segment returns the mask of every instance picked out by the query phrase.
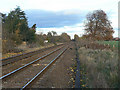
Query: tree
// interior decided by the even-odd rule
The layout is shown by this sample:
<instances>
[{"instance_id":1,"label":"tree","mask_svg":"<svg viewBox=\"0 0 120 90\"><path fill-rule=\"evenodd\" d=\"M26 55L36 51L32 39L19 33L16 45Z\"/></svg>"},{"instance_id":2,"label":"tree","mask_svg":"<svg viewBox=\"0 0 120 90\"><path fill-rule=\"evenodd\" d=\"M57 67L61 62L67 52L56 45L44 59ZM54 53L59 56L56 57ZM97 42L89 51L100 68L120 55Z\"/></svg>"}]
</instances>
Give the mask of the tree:
<instances>
[{"instance_id":1,"label":"tree","mask_svg":"<svg viewBox=\"0 0 120 90\"><path fill-rule=\"evenodd\" d=\"M48 31L47 38L49 43L52 43L56 45L55 36L57 33L53 31L49 32Z\"/></svg>"},{"instance_id":2,"label":"tree","mask_svg":"<svg viewBox=\"0 0 120 90\"><path fill-rule=\"evenodd\" d=\"M49 32L47 34L47 39L50 44L51 42L51 40L52 34L53 33Z\"/></svg>"},{"instance_id":3,"label":"tree","mask_svg":"<svg viewBox=\"0 0 120 90\"><path fill-rule=\"evenodd\" d=\"M50 37L52 37L52 33L50 32L48 32L47 36Z\"/></svg>"},{"instance_id":4,"label":"tree","mask_svg":"<svg viewBox=\"0 0 120 90\"><path fill-rule=\"evenodd\" d=\"M64 42L67 42L71 40L69 35L66 33L62 33L61 36L63 38Z\"/></svg>"},{"instance_id":5,"label":"tree","mask_svg":"<svg viewBox=\"0 0 120 90\"><path fill-rule=\"evenodd\" d=\"M44 45L44 40L45 40L43 35L41 34L35 36L37 37L36 40L36 44L40 46Z\"/></svg>"},{"instance_id":6,"label":"tree","mask_svg":"<svg viewBox=\"0 0 120 90\"><path fill-rule=\"evenodd\" d=\"M5 27L4 27L7 31L9 33L9 37L17 43L15 44L20 44L21 42L26 40L27 34L28 31L29 33L29 30L26 16L25 15L24 11L21 10L20 7L16 7L18 8L15 8L15 10L12 10L4 20Z\"/></svg>"},{"instance_id":7,"label":"tree","mask_svg":"<svg viewBox=\"0 0 120 90\"><path fill-rule=\"evenodd\" d=\"M35 23L32 27L33 30L35 31L37 27L36 28L36 24Z\"/></svg>"},{"instance_id":8,"label":"tree","mask_svg":"<svg viewBox=\"0 0 120 90\"><path fill-rule=\"evenodd\" d=\"M27 42L31 44L31 43L35 43L36 41L36 35L34 31L30 30L31 31L27 32L28 36L27 34L26 40Z\"/></svg>"},{"instance_id":9,"label":"tree","mask_svg":"<svg viewBox=\"0 0 120 90\"><path fill-rule=\"evenodd\" d=\"M112 34L114 33L113 29L111 25L111 23L108 19L107 15L106 14L103 10L96 10L94 11L92 12L94 13L89 13L86 18L87 18L87 21L85 23L85 29L86 33L91 39L104 40L109 40L113 38Z\"/></svg>"},{"instance_id":10,"label":"tree","mask_svg":"<svg viewBox=\"0 0 120 90\"><path fill-rule=\"evenodd\" d=\"M57 32L53 31L51 31L53 35L53 36L57 35Z\"/></svg>"},{"instance_id":11,"label":"tree","mask_svg":"<svg viewBox=\"0 0 120 90\"><path fill-rule=\"evenodd\" d=\"M74 40L77 41L79 41L79 37L76 33L74 36Z\"/></svg>"},{"instance_id":12,"label":"tree","mask_svg":"<svg viewBox=\"0 0 120 90\"><path fill-rule=\"evenodd\" d=\"M24 11L21 10L19 6L13 10L9 13L7 14L9 15L2 14L2 28L3 32L2 30L3 36L2 34L3 44L2 44L4 47L4 52L9 52L14 50L16 46L22 43L22 41L26 41L28 43L32 43L36 42L36 36L35 32L36 28L36 24L34 24L32 29L29 28L28 25L27 19L25 15Z\"/></svg>"},{"instance_id":13,"label":"tree","mask_svg":"<svg viewBox=\"0 0 120 90\"><path fill-rule=\"evenodd\" d=\"M36 24L33 25L31 30L28 26L28 24L27 19L25 15L25 12L21 10L19 6L16 8L14 9L16 10L12 10L8 15L8 16L3 15L4 17L3 21L4 25L3 24L4 31L5 29L7 33L7 37L12 40L18 45L22 43L22 41L25 41L29 43L35 42L36 38L35 32L36 26Z\"/></svg>"},{"instance_id":14,"label":"tree","mask_svg":"<svg viewBox=\"0 0 120 90\"><path fill-rule=\"evenodd\" d=\"M34 24L29 30L27 33L26 38L26 42L27 40L29 44L30 43L31 45L31 43L35 43L37 38L36 33L35 35L36 29L36 24Z\"/></svg>"}]
</instances>

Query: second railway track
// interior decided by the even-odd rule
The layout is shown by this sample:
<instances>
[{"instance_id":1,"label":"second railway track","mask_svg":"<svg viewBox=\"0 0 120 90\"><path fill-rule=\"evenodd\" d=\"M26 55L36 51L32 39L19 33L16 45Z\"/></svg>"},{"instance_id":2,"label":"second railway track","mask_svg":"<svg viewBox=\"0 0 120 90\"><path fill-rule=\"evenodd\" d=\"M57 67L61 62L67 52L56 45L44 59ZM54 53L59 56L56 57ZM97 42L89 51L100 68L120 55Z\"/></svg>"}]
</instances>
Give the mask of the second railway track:
<instances>
[{"instance_id":1,"label":"second railway track","mask_svg":"<svg viewBox=\"0 0 120 90\"><path fill-rule=\"evenodd\" d=\"M0 60L1 62L2 60L2 66L4 66L11 63L24 59L32 56L36 54L41 53L46 50L58 47L59 46L61 46L65 44L61 44L59 45L54 46L46 48L45 48L38 50L30 52L17 55L3 59Z\"/></svg>"},{"instance_id":2,"label":"second railway track","mask_svg":"<svg viewBox=\"0 0 120 90\"><path fill-rule=\"evenodd\" d=\"M43 56L38 59L37 58L36 60L25 65L24 66L17 69L12 72L9 73L1 77L0 78L1 79L3 79L3 88L11 88L9 87L14 88L24 88L30 84L35 78L45 70L58 58L62 55L67 48L68 47L61 47ZM15 71L16 73L18 69L19 73L13 74ZM29 67L25 68L24 67L28 66L26 65L29 65ZM38 61L40 60L39 59L44 59L42 60ZM49 55L49 57L45 57L47 56ZM23 71L23 68L25 69ZM9 77L10 75L10 79ZM7 76L7 80L6 78ZM22 71L19 71L20 70Z\"/></svg>"},{"instance_id":3,"label":"second railway track","mask_svg":"<svg viewBox=\"0 0 120 90\"><path fill-rule=\"evenodd\" d=\"M23 62L22 63L16 62L16 66L14 66L14 64L10 64L10 66L9 67L6 67L6 66L2 67L2 74L4 75L2 77L0 77L0 79L3 79L9 76L8 76L17 72L20 71L21 69L26 68L28 66L48 56L51 54L56 52L57 50L61 49L63 46L62 47L58 47L57 49L54 49L53 51L49 52L47 54L45 54L38 58L35 59L27 60L28 62L27 62L23 60ZM13 67L15 67L14 69ZM23 64L21 65L21 64ZM25 63L24 62L25 62ZM23 63L24 63L24 64ZM11 68L12 68L12 69Z\"/></svg>"},{"instance_id":4,"label":"second railway track","mask_svg":"<svg viewBox=\"0 0 120 90\"><path fill-rule=\"evenodd\" d=\"M48 54L49 53L54 50L59 48L63 46L59 46L57 47L53 47L55 48L48 49L40 53L38 53L27 58L19 60L15 62L8 64L4 66L2 66L2 75L5 75L10 72L20 67L24 66L24 65L33 61L43 56L44 55ZM9 69L8 70L8 68L9 68Z\"/></svg>"}]
</instances>

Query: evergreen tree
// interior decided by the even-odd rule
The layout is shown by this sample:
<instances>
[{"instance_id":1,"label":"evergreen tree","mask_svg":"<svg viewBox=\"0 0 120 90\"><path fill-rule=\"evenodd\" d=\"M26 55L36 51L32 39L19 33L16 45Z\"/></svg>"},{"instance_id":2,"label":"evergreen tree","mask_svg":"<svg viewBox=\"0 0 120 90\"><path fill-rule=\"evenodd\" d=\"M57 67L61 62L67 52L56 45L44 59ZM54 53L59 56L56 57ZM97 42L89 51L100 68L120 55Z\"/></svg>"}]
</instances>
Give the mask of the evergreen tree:
<instances>
[{"instance_id":1,"label":"evergreen tree","mask_svg":"<svg viewBox=\"0 0 120 90\"><path fill-rule=\"evenodd\" d=\"M9 34L9 38L11 38L14 42L15 40L16 44L19 44L23 42L21 41L25 41L30 43L35 41L36 36L35 33L35 29L34 31L29 29L27 19L25 15L25 12L20 9L20 7L17 7L15 10L11 11L8 15L4 20L5 25L4 26L6 27L4 27L7 31ZM36 28L35 26L34 29Z\"/></svg>"}]
</instances>

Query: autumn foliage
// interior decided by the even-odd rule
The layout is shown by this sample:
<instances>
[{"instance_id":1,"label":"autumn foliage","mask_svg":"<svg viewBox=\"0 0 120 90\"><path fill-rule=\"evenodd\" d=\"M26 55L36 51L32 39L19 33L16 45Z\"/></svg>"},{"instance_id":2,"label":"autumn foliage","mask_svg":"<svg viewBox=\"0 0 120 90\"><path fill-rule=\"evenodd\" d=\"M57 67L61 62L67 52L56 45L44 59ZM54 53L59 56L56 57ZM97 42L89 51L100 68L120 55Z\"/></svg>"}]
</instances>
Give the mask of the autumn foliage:
<instances>
[{"instance_id":1,"label":"autumn foliage","mask_svg":"<svg viewBox=\"0 0 120 90\"><path fill-rule=\"evenodd\" d=\"M87 20L86 20L85 24L84 28L85 26L86 35L83 36L86 38L90 38L94 40L96 39L99 40L110 40L114 37L112 36L114 32L112 26L111 27L111 22L109 21L107 16L105 12L102 10L96 10L94 11L91 13L90 13L86 16Z\"/></svg>"}]
</instances>

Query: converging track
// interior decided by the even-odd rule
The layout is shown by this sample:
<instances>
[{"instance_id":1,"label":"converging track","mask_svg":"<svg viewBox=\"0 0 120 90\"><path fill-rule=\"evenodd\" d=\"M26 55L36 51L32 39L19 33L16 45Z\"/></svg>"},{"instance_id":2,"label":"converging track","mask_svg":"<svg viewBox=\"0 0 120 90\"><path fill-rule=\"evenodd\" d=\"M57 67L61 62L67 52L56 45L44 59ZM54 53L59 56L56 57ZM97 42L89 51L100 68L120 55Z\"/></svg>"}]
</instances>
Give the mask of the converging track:
<instances>
[{"instance_id":1,"label":"converging track","mask_svg":"<svg viewBox=\"0 0 120 90\"><path fill-rule=\"evenodd\" d=\"M30 52L17 55L3 59L0 60L1 62L2 60L2 66L15 62L19 60L21 60L29 57L42 52L46 50L54 48L60 46L64 45L62 44L54 46L46 48L45 48L38 50Z\"/></svg>"},{"instance_id":2,"label":"converging track","mask_svg":"<svg viewBox=\"0 0 120 90\"><path fill-rule=\"evenodd\" d=\"M29 86L39 75L43 74L43 72L49 68L67 49L68 47L68 45L65 46L61 46L58 48L50 52L49 53L42 56L37 59L34 60L14 70L6 74L5 74L1 77L0 78L2 81L3 79L3 88L19 88L23 89Z\"/></svg>"},{"instance_id":3,"label":"converging track","mask_svg":"<svg viewBox=\"0 0 120 90\"><path fill-rule=\"evenodd\" d=\"M43 51L39 50L42 51L38 53L34 52L37 53L26 58L22 59L19 60L6 65L2 66L2 75L6 75L7 73L11 72L16 69L18 69L18 68L23 66L26 65L26 64L31 62L49 53L52 51L54 51L54 50L59 48L63 46L64 45L59 45L61 46L57 46L49 48ZM13 58L13 60L14 60L14 59ZM9 68L9 69L8 70L8 68Z\"/></svg>"}]
</instances>

